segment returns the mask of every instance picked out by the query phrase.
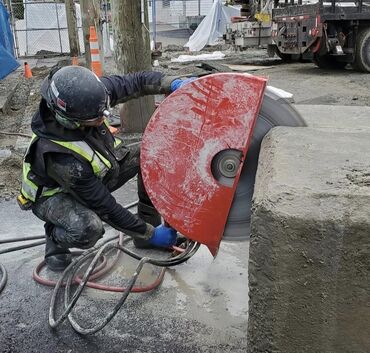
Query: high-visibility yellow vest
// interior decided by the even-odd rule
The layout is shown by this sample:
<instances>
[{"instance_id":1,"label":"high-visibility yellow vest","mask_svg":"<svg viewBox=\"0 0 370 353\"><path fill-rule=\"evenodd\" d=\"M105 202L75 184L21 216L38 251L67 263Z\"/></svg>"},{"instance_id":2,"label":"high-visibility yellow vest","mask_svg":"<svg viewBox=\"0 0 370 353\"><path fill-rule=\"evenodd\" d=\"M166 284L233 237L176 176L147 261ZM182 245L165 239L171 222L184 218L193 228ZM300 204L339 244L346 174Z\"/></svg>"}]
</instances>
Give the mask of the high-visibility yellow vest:
<instances>
[{"instance_id":1,"label":"high-visibility yellow vest","mask_svg":"<svg viewBox=\"0 0 370 353\"><path fill-rule=\"evenodd\" d=\"M71 151L81 156L89 162L95 175L99 178L102 179L112 167L112 163L97 151L93 149L84 141L59 141L50 139L50 141ZM30 151L32 146L39 138L37 135L33 134L32 139L24 157L23 166L23 170L21 192L24 197L33 202L39 197L51 196L64 190L60 187L50 188L42 187L41 193L39 191L40 186L35 183L34 181L29 178L29 173L31 170L31 163L26 162L26 158ZM122 144L122 140L115 137L114 142L114 147L116 148Z\"/></svg>"}]
</instances>

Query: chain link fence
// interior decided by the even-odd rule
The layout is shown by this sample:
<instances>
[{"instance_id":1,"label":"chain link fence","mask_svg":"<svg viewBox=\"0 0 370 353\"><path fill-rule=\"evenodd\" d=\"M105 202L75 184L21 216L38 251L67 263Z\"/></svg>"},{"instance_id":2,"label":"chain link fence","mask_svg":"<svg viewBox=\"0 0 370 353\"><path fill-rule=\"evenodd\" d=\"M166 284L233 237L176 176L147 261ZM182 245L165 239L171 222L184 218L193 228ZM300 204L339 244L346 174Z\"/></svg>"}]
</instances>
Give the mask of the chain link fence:
<instances>
[{"instance_id":1,"label":"chain link fence","mask_svg":"<svg viewBox=\"0 0 370 353\"><path fill-rule=\"evenodd\" d=\"M190 24L195 27L198 23L199 18L203 18L208 13L212 6L214 0L155 0L156 18L156 23L159 24L170 25L179 28L188 28ZM149 1L149 10L150 12L149 17L151 23L152 15L152 5L153 1Z\"/></svg>"},{"instance_id":2,"label":"chain link fence","mask_svg":"<svg viewBox=\"0 0 370 353\"><path fill-rule=\"evenodd\" d=\"M44 56L69 53L69 48L68 31L65 5L63 1L56 1L50 0L46 1L38 0L8 0L7 3L10 8L16 53L18 57L37 56ZM76 10L77 24L80 34L80 44L83 49L81 21L81 14L79 4L76 3Z\"/></svg>"},{"instance_id":3,"label":"chain link fence","mask_svg":"<svg viewBox=\"0 0 370 353\"><path fill-rule=\"evenodd\" d=\"M209 12L213 4L213 0L152 0L148 2L149 8L149 21L151 25L151 32L156 41L161 42L163 46L174 44L181 45L185 44L190 36L194 31L202 20Z\"/></svg>"},{"instance_id":4,"label":"chain link fence","mask_svg":"<svg viewBox=\"0 0 370 353\"><path fill-rule=\"evenodd\" d=\"M44 56L51 56L70 53L65 2L60 0L5 0L6 4L10 13L16 53L17 57ZM152 39L166 46L172 44L181 45L185 44L190 36L204 17L209 13L214 0L148 0L149 25ZM100 0L100 17L103 24L104 52L113 49L111 15L111 0ZM84 52L84 46L82 28L80 1L75 1L76 18L81 52Z\"/></svg>"}]
</instances>

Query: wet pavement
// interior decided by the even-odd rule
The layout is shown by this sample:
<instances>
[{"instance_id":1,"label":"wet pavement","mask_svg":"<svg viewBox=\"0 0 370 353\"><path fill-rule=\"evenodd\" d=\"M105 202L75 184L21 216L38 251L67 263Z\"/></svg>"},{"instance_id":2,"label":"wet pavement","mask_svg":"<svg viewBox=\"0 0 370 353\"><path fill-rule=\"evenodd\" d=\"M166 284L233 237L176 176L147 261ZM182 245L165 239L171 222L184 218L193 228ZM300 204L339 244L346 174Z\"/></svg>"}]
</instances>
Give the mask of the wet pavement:
<instances>
[{"instance_id":1,"label":"wet pavement","mask_svg":"<svg viewBox=\"0 0 370 353\"><path fill-rule=\"evenodd\" d=\"M11 253L0 256L0 261L6 268L9 276L7 285L0 295L0 353L74 352L162 352L246 352L246 340L248 309L248 275L247 271L249 242L224 242L215 260L204 246L186 263L167 270L162 285L155 291L138 294L131 294L114 319L102 331L90 336L79 336L66 321L55 330L50 329L48 323L48 313L52 289L33 282L32 271L43 258L43 246ZM38 235L43 234L43 224L30 212L21 211L13 200L0 202L0 217L2 225L0 239ZM81 298L76 309L76 315L84 325L95 324L111 310L119 298L119 294L88 289ZM137 262L123 255L111 276L104 279L105 284L120 285L132 274ZM135 183L131 182L115 195L123 205L136 200ZM139 281L143 286L153 281L159 269L149 265L143 271ZM115 235L115 230L107 229L106 236ZM42 275L49 278L54 275L43 270ZM1 244L1 249L8 247Z\"/></svg>"}]
</instances>

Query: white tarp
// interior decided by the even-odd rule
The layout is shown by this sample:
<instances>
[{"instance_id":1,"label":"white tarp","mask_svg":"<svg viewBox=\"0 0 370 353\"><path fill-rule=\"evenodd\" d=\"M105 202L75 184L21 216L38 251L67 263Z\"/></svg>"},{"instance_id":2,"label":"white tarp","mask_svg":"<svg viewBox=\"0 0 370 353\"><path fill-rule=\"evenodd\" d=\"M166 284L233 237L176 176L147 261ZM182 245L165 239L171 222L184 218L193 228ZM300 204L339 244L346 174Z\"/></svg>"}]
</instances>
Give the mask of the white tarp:
<instances>
[{"instance_id":1,"label":"white tarp","mask_svg":"<svg viewBox=\"0 0 370 353\"><path fill-rule=\"evenodd\" d=\"M218 39L223 36L225 32L227 24L231 22L231 17L236 16L240 16L240 11L238 8L231 6L223 6L221 0L215 0L211 9L209 13L203 20L189 39L189 41L183 47L188 47L190 51L197 51L201 50L204 46L209 45L215 45Z\"/></svg>"}]
</instances>

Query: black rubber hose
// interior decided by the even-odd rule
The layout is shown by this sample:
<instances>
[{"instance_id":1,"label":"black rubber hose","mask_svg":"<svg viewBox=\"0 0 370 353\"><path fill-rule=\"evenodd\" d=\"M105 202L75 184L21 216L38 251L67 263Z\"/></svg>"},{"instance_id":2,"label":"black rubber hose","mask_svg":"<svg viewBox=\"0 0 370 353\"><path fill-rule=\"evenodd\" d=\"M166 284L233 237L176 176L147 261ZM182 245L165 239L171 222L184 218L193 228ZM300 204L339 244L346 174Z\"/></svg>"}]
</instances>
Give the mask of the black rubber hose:
<instances>
[{"instance_id":1,"label":"black rubber hose","mask_svg":"<svg viewBox=\"0 0 370 353\"><path fill-rule=\"evenodd\" d=\"M74 298L75 303L69 303L60 317L56 321L55 316L55 311L56 301L60 288L61 288L65 278L67 278L67 282L66 286L71 282L76 268L79 269L86 260L94 255L94 253L101 251L104 245L105 245L111 241L117 239L118 235L113 238L109 238L104 241L103 244L100 244L99 247L95 246L88 250L69 265L64 271L62 275L57 282L54 288L51 300L49 311L49 325L54 328L64 321L75 304L78 298ZM85 286L87 279L85 282L84 280L86 276L85 275L79 286ZM80 289L79 293L83 292Z\"/></svg>"},{"instance_id":2,"label":"black rubber hose","mask_svg":"<svg viewBox=\"0 0 370 353\"><path fill-rule=\"evenodd\" d=\"M1 293L5 286L7 282L7 273L5 268L1 263L0 266L0 271L2 274L0 284L0 293Z\"/></svg>"},{"instance_id":3,"label":"black rubber hose","mask_svg":"<svg viewBox=\"0 0 370 353\"><path fill-rule=\"evenodd\" d=\"M90 328L86 328L81 326L76 322L71 313L68 316L69 321L72 326L74 330L83 335L93 334L99 331L107 325L114 317L125 302L127 298L135 284L140 273L145 263L149 262L149 259L144 257L144 258L140 260L138 265L133 275L129 281L124 292L123 292L121 297L118 302L110 313L104 317L102 321L96 325ZM68 298L70 294L70 286L68 286L68 290L65 297L66 305L68 302Z\"/></svg>"},{"instance_id":4,"label":"black rubber hose","mask_svg":"<svg viewBox=\"0 0 370 353\"><path fill-rule=\"evenodd\" d=\"M150 263L157 266L166 267L176 265L188 260L199 248L201 244L190 241L187 242L187 246L184 252L167 260L160 260L142 257L119 244L111 244L112 239L108 239L97 248L95 247L78 258L71 264L67 268L55 286L51 301L49 313L49 324L53 329L67 318L74 329L80 334L85 335L96 333L108 324L114 317L125 302L133 287L145 263ZM79 298L90 276L96 265L98 260L103 253L111 250L112 248L116 248L139 260L139 263L119 301L111 312L96 326L89 328L85 328L79 325L73 317L72 310ZM71 297L71 288L75 275L88 259L94 256L77 289ZM63 283L65 283L65 296L64 311L56 321L55 317L55 311L56 301L59 290ZM130 241L129 237L125 242Z\"/></svg>"},{"instance_id":5,"label":"black rubber hose","mask_svg":"<svg viewBox=\"0 0 370 353\"><path fill-rule=\"evenodd\" d=\"M37 246L44 244L45 244L46 241L44 240L41 241L40 241L28 244L21 245L5 249L1 250L0 249L0 254L3 254L20 250Z\"/></svg>"},{"instance_id":6,"label":"black rubber hose","mask_svg":"<svg viewBox=\"0 0 370 353\"><path fill-rule=\"evenodd\" d=\"M158 260L149 258L149 263L156 266L167 267L178 265L186 261L192 257L199 248L201 244L196 242L190 241L187 245L186 250L182 253L178 255L167 260ZM117 248L119 249L130 256L140 261L143 257L142 257L128 249L122 246L118 245L117 244Z\"/></svg>"},{"instance_id":7,"label":"black rubber hose","mask_svg":"<svg viewBox=\"0 0 370 353\"><path fill-rule=\"evenodd\" d=\"M0 240L0 244L3 244L17 242L33 240L41 239L45 239L45 235L40 235L38 236L25 237L19 238L10 238L2 240Z\"/></svg>"},{"instance_id":8,"label":"black rubber hose","mask_svg":"<svg viewBox=\"0 0 370 353\"><path fill-rule=\"evenodd\" d=\"M0 254L10 253L11 252L20 250L32 247L35 247L40 245L45 244L45 239L41 241L35 242L28 244L13 247L1 250L0 249ZM4 266L0 263L0 271L2 275L0 282L0 294L5 287L7 282L7 276L8 278L7 272ZM45 238L44 236L41 238ZM26 239L29 240L31 239Z\"/></svg>"},{"instance_id":9,"label":"black rubber hose","mask_svg":"<svg viewBox=\"0 0 370 353\"><path fill-rule=\"evenodd\" d=\"M69 322L78 333L84 335L93 334L99 331L107 325L114 317L125 302L133 287L145 263L150 263L154 265L166 267L181 263L190 258L196 251L200 245L199 243L189 242L187 250L183 253L169 260L155 260L145 257L141 257L138 265L136 269L120 299L111 312L98 324L90 328L86 328L79 325L74 319L71 310L68 316ZM71 302L75 299L76 295L80 296L89 276L96 264L96 259L104 253L105 249L101 253L99 252L96 254L94 259L89 266L88 270L85 274L84 278L76 292L73 295ZM65 306L69 307L70 301L69 302L71 281L69 280L66 285ZM132 254L138 255L117 244L111 244L115 247L128 254ZM73 278L78 269L68 278ZM109 249L109 243L104 247ZM81 285L82 285L82 289L80 290Z\"/></svg>"}]
</instances>

